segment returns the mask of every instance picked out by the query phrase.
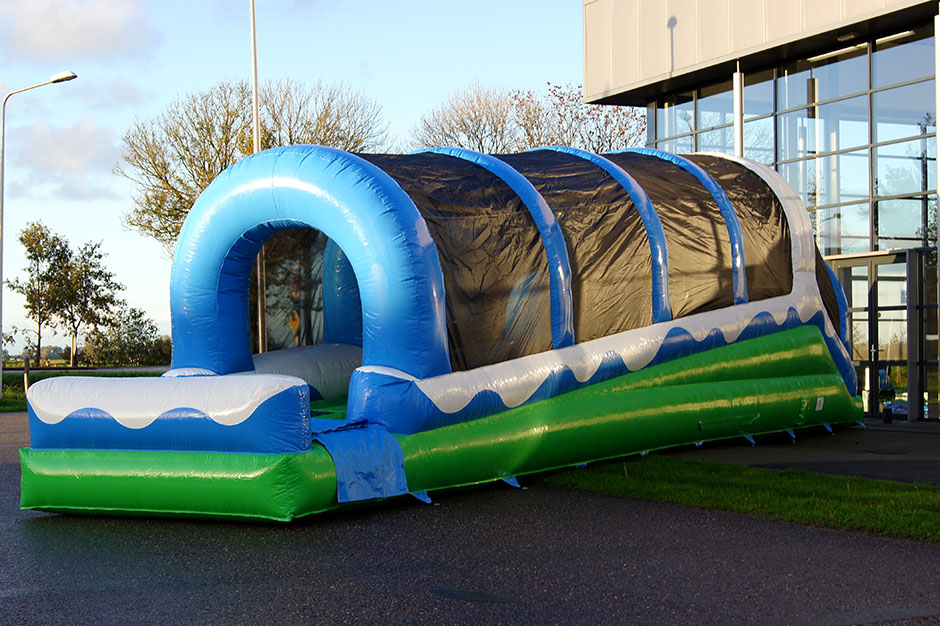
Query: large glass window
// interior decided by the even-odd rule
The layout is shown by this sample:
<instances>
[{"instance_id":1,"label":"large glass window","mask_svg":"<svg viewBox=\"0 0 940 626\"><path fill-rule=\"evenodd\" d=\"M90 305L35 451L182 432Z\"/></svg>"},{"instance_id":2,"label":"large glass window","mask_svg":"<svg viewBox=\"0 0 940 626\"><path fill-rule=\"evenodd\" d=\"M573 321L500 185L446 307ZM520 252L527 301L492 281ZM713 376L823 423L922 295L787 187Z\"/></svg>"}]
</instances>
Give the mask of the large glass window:
<instances>
[{"instance_id":1,"label":"large glass window","mask_svg":"<svg viewBox=\"0 0 940 626\"><path fill-rule=\"evenodd\" d=\"M782 161L861 146L868 143L868 96L859 96L818 106L811 106L778 116L779 158Z\"/></svg>"},{"instance_id":2,"label":"large glass window","mask_svg":"<svg viewBox=\"0 0 940 626\"><path fill-rule=\"evenodd\" d=\"M695 151L693 135L685 136L658 142L657 147L658 149L676 154L687 154Z\"/></svg>"},{"instance_id":3,"label":"large glass window","mask_svg":"<svg viewBox=\"0 0 940 626\"><path fill-rule=\"evenodd\" d=\"M874 93L872 97L872 108L874 120L874 134L877 143L921 135L935 133L935 92L934 81L930 80Z\"/></svg>"},{"instance_id":4,"label":"large glass window","mask_svg":"<svg viewBox=\"0 0 940 626\"><path fill-rule=\"evenodd\" d=\"M777 89L779 111L828 100L868 90L868 77L867 44L862 44L845 49L788 64L782 70Z\"/></svg>"},{"instance_id":5,"label":"large glass window","mask_svg":"<svg viewBox=\"0 0 940 626\"><path fill-rule=\"evenodd\" d=\"M690 92L668 97L661 102L657 110L657 138L663 138L688 133L694 131L694 95Z\"/></svg>"},{"instance_id":6,"label":"large glass window","mask_svg":"<svg viewBox=\"0 0 940 626\"><path fill-rule=\"evenodd\" d=\"M744 118L750 118L773 114L773 82L774 74L773 70L764 70L766 71L745 74L744 99Z\"/></svg>"},{"instance_id":7,"label":"large glass window","mask_svg":"<svg viewBox=\"0 0 940 626\"><path fill-rule=\"evenodd\" d=\"M869 198L869 163L867 150L863 150L786 163L780 166L780 172L797 191L807 207L820 206L857 201Z\"/></svg>"},{"instance_id":8,"label":"large glass window","mask_svg":"<svg viewBox=\"0 0 940 626\"><path fill-rule=\"evenodd\" d=\"M866 202L857 204L836 207L822 208L811 212L811 218L820 250L824 256L865 252L870 251L869 218L869 204Z\"/></svg>"},{"instance_id":9,"label":"large glass window","mask_svg":"<svg viewBox=\"0 0 940 626\"><path fill-rule=\"evenodd\" d=\"M915 140L880 146L874 149L875 196L889 196L916 193L936 189L936 139L933 134Z\"/></svg>"},{"instance_id":10,"label":"large glass window","mask_svg":"<svg viewBox=\"0 0 940 626\"><path fill-rule=\"evenodd\" d=\"M876 202L876 230L878 238L877 249L905 248L918 247L925 245L925 228L924 219L925 215L935 215L936 209L936 195L932 194L918 197L886 200L880 200Z\"/></svg>"},{"instance_id":11,"label":"large glass window","mask_svg":"<svg viewBox=\"0 0 940 626\"><path fill-rule=\"evenodd\" d=\"M880 38L875 43L872 64L873 88L881 87L927 77L934 76L934 51L931 29L922 29L917 31L907 31Z\"/></svg>"},{"instance_id":12,"label":"large glass window","mask_svg":"<svg viewBox=\"0 0 940 626\"><path fill-rule=\"evenodd\" d=\"M772 117L766 117L747 121L744 125L744 141L745 157L763 164L772 165L774 161L774 123Z\"/></svg>"},{"instance_id":13,"label":"large glass window","mask_svg":"<svg viewBox=\"0 0 940 626\"><path fill-rule=\"evenodd\" d=\"M776 167L798 193L808 209L821 248L825 255L860 253L879 249L933 244L924 236L935 230L937 185L933 29L928 27L893 34L867 41L849 42L846 47L774 68L744 74L744 149L746 158ZM728 80L657 101L656 147L679 154L697 151L734 152L732 81Z\"/></svg>"},{"instance_id":14,"label":"large glass window","mask_svg":"<svg viewBox=\"0 0 940 626\"><path fill-rule=\"evenodd\" d=\"M819 249L826 256L864 254L880 250L932 247L937 246L937 163L934 28L926 22L922 27L868 39L846 41L841 48L759 72L744 72L744 153L747 158L776 168L798 193L806 207ZM656 102L656 147L680 154L695 151L734 152L732 84L730 80ZM879 357L901 361L907 357L906 311L868 319L868 265L854 267L854 261L844 274L847 297L855 308L851 313L853 359L867 361L874 346ZM936 371L940 346L937 337L937 252L925 257L923 285L925 304L918 309L924 323L920 364L935 374L920 382L929 392L931 417L940 415ZM882 286L907 285L906 266L898 264L893 275L879 276ZM880 305L906 306L906 292L892 291ZM905 382L907 368L897 368Z\"/></svg>"},{"instance_id":15,"label":"large glass window","mask_svg":"<svg viewBox=\"0 0 940 626\"><path fill-rule=\"evenodd\" d=\"M698 151L709 152L734 153L734 130L733 126L724 126L724 127L707 130L698 134Z\"/></svg>"},{"instance_id":16,"label":"large glass window","mask_svg":"<svg viewBox=\"0 0 940 626\"><path fill-rule=\"evenodd\" d=\"M698 120L697 129L703 129L733 123L733 96L731 80L718 84L705 87L700 90L697 106L698 112Z\"/></svg>"}]
</instances>

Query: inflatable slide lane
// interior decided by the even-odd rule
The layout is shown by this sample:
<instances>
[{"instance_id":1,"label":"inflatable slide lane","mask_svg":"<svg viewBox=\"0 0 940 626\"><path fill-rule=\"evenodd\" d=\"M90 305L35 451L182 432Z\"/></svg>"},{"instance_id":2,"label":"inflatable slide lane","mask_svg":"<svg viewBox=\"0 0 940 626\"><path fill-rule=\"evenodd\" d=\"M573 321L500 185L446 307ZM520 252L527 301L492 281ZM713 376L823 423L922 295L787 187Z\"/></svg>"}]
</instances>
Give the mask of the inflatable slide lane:
<instances>
[{"instance_id":1,"label":"inflatable slide lane","mask_svg":"<svg viewBox=\"0 0 940 626\"><path fill-rule=\"evenodd\" d=\"M22 450L22 508L59 512L287 520L363 501L462 486L679 445L860 421L856 374L847 350L846 303L842 289L815 247L810 221L795 192L774 171L760 165L720 154L673 155L643 148L601 155L561 146L496 157L450 147L403 155L353 154L320 146L295 146L261 152L230 167L201 194L184 224L175 253L171 283L173 368L159 379L52 378L34 384L28 392L31 447ZM268 352L252 354L250 276L261 246L284 231L315 234L300 261L288 263L310 288L284 287L285 298L267 298L269 338L289 319L293 339Z\"/></svg>"}]
</instances>

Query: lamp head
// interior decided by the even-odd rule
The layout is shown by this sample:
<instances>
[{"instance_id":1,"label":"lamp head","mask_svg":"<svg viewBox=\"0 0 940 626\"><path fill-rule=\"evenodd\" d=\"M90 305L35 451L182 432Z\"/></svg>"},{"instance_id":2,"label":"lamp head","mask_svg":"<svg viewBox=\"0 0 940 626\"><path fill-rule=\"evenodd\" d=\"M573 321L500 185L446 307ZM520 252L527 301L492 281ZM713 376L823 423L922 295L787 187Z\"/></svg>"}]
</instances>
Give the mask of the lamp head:
<instances>
[{"instance_id":1,"label":"lamp head","mask_svg":"<svg viewBox=\"0 0 940 626\"><path fill-rule=\"evenodd\" d=\"M66 72L61 72L54 75L49 79L50 83L57 83L69 81L78 77L74 72L68 71L64 71Z\"/></svg>"}]
</instances>

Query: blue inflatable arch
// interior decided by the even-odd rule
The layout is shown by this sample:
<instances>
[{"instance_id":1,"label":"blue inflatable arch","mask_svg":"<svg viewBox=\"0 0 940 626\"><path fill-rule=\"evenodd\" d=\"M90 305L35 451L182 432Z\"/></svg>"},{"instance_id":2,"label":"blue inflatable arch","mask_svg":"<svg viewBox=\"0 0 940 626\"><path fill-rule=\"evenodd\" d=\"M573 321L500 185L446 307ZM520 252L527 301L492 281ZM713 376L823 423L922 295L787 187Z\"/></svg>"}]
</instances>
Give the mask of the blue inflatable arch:
<instances>
[{"instance_id":1,"label":"blue inflatable arch","mask_svg":"<svg viewBox=\"0 0 940 626\"><path fill-rule=\"evenodd\" d=\"M409 197L386 173L357 156L327 147L301 146L268 151L242 160L219 176L197 200L179 236L171 284L173 368L200 368L220 375L253 370L249 328L248 283L254 261L263 242L277 230L308 227L320 230L343 250L358 282L362 311L363 365L391 367L421 378L450 373L443 294L443 277L436 249L426 224Z\"/></svg>"}]
</instances>

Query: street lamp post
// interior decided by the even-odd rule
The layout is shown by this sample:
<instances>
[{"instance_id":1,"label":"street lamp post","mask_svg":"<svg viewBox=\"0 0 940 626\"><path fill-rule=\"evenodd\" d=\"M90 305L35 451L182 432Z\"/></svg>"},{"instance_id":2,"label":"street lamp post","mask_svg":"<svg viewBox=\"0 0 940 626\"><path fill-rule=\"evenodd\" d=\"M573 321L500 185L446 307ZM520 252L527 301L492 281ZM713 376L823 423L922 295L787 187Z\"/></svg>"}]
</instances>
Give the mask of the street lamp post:
<instances>
[{"instance_id":1,"label":"street lamp post","mask_svg":"<svg viewBox=\"0 0 940 626\"><path fill-rule=\"evenodd\" d=\"M2 266L3 248L3 221L4 213L3 208L4 186L5 123L5 113L7 103L11 96L46 85L70 81L78 77L74 72L66 71L51 76L48 80L10 92L5 96L0 107L0 381L2 381L3 362L2 355L3 348L2 321L2 304L3 282ZM2 383L0 383L0 398L2 398Z\"/></svg>"},{"instance_id":2,"label":"street lamp post","mask_svg":"<svg viewBox=\"0 0 940 626\"><path fill-rule=\"evenodd\" d=\"M259 93L258 79L257 46L255 10L255 0L249 0L251 40L252 72L252 104L253 154L261 151L260 136ZM266 317L266 307L265 303L266 293L264 254L263 244L256 258L256 272L258 340L258 352L263 353L267 351Z\"/></svg>"}]
</instances>

